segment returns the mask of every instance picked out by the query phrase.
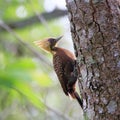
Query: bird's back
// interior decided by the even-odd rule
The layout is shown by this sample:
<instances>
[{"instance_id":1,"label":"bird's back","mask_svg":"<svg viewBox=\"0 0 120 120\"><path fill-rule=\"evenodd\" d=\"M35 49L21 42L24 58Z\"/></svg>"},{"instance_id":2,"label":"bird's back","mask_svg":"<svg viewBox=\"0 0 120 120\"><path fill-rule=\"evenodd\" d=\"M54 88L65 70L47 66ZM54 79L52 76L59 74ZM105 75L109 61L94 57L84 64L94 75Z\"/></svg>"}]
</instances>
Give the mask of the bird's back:
<instances>
[{"instance_id":1,"label":"bird's back","mask_svg":"<svg viewBox=\"0 0 120 120\"><path fill-rule=\"evenodd\" d=\"M67 87L68 81L70 76L73 71L74 67L75 58L74 54L73 54L69 51L65 49L61 48L58 48L58 46L55 50L55 54L53 56L53 60L54 68L60 82L62 87L65 94L68 95L68 91Z\"/></svg>"}]
</instances>

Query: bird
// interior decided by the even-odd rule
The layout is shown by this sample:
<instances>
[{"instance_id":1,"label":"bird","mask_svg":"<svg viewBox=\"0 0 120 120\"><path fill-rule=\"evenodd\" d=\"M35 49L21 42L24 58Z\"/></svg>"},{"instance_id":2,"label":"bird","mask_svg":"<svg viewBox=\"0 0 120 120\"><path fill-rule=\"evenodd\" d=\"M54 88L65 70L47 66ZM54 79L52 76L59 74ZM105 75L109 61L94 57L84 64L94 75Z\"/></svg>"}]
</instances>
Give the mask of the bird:
<instances>
[{"instance_id":1,"label":"bird","mask_svg":"<svg viewBox=\"0 0 120 120\"><path fill-rule=\"evenodd\" d=\"M43 39L43 40L34 41L35 44L45 51L51 53L53 56L53 63L54 69L56 73L62 88L64 93L65 93L65 95L70 97L71 98L76 99L81 107L82 109L83 107L83 102L76 90L77 73L77 70L75 69L76 59L75 55L70 51L64 48L58 47L57 42L58 44L58 41L64 36L61 36L57 38L51 38L53 37Z\"/></svg>"}]
</instances>

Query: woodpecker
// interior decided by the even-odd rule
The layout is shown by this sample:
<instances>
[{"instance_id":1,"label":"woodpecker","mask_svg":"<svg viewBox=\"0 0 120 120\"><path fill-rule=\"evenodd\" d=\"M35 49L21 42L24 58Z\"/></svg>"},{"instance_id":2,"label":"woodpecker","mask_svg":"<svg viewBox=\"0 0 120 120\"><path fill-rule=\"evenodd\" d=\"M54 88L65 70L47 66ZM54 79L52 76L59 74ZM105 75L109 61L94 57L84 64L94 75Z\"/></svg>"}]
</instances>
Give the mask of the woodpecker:
<instances>
[{"instance_id":1,"label":"woodpecker","mask_svg":"<svg viewBox=\"0 0 120 120\"><path fill-rule=\"evenodd\" d=\"M51 53L53 56L53 63L54 69L56 73L62 88L66 96L69 96L74 99L78 99L77 100L80 105L82 109L83 107L83 103L78 94L76 91L76 87L77 75L76 75L73 73L77 70L75 70L75 65L76 59L73 53L68 50L63 48L57 47L57 42L63 37L61 36L57 38L47 38L43 40L35 41L34 43L42 49L47 52Z\"/></svg>"}]
</instances>

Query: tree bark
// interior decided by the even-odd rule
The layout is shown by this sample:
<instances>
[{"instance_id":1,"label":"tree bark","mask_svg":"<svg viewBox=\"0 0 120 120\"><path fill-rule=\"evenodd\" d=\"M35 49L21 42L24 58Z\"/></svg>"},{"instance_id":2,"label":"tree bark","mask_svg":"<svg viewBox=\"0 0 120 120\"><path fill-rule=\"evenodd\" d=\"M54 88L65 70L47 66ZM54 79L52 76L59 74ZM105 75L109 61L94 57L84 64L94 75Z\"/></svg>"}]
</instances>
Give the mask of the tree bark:
<instances>
[{"instance_id":1,"label":"tree bark","mask_svg":"<svg viewBox=\"0 0 120 120\"><path fill-rule=\"evenodd\" d=\"M75 52L77 59L78 74L78 79L80 83L80 92L83 99L84 106L84 110L83 110L87 115L90 120L120 120L120 1L118 0L66 0L68 10L72 36L75 50Z\"/></svg>"}]
</instances>

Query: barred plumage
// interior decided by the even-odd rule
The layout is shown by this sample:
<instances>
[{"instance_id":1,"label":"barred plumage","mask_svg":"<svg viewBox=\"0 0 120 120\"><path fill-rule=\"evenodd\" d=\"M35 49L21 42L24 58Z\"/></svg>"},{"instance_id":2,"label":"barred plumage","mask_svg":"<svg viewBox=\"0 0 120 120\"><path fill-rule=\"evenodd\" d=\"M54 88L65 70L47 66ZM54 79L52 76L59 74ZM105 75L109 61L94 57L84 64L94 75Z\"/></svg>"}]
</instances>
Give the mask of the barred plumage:
<instances>
[{"instance_id":1,"label":"barred plumage","mask_svg":"<svg viewBox=\"0 0 120 120\"><path fill-rule=\"evenodd\" d=\"M75 59L75 58L73 54L67 50L65 49L56 47L55 50L55 54L53 56L53 62L54 68L60 82L62 87L65 94L68 95L69 92L68 91L67 85L69 80L70 75L73 71L74 65L73 67Z\"/></svg>"},{"instance_id":2,"label":"barred plumage","mask_svg":"<svg viewBox=\"0 0 120 120\"><path fill-rule=\"evenodd\" d=\"M57 75L60 82L62 88L66 96L71 95L71 97L77 99L77 100L82 108L83 106L82 101L79 96L77 92L76 91L75 86L77 79L77 74L76 76L73 74L75 65L75 58L74 54L73 54L69 51L65 49L57 47L56 48L56 44L61 37L60 37L56 39L52 38L49 38L42 41L40 41L34 42L43 49L49 52L53 55L53 61L54 69Z\"/></svg>"}]
</instances>

